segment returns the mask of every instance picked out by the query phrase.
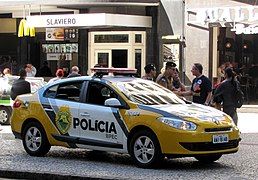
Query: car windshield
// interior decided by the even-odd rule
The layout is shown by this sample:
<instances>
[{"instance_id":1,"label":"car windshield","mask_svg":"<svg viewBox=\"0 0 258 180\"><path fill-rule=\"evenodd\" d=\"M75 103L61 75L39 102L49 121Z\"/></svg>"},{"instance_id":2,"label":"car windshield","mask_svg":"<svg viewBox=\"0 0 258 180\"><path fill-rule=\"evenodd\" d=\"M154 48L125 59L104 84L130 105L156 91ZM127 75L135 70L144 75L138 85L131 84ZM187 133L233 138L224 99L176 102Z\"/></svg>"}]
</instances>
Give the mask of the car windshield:
<instances>
[{"instance_id":1,"label":"car windshield","mask_svg":"<svg viewBox=\"0 0 258 180\"><path fill-rule=\"evenodd\" d=\"M151 81L145 80L141 80L137 79L139 80L135 80L127 82L116 82L116 85L121 92L130 100L137 103L142 104L148 105L169 104L185 104L185 102L176 96L174 93L167 89Z\"/></svg>"}]
</instances>

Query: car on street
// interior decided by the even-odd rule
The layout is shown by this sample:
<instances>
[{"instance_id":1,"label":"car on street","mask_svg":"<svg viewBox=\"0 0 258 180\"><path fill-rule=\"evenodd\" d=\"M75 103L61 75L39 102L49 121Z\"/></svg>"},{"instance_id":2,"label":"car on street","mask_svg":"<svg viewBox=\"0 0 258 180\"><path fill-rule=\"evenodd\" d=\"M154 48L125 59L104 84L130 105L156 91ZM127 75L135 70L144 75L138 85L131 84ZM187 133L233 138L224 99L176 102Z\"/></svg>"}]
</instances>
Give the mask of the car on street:
<instances>
[{"instance_id":1,"label":"car on street","mask_svg":"<svg viewBox=\"0 0 258 180\"><path fill-rule=\"evenodd\" d=\"M32 94L21 95L17 97L13 104L13 112L11 120L11 125L12 131L16 137L21 139L26 152L32 156L43 156L49 152L51 146L63 146L71 148L84 148L94 150L124 153L129 153L137 166L144 168L154 167L159 164L164 157L170 158L187 157L191 156L204 163L211 163L219 159L222 155L237 152L240 139L240 133L238 128L228 115L214 108L194 103L190 103L179 98L172 92L154 82L126 75L131 74L133 70L122 68L118 69L112 68L93 68L97 72L92 76L84 76L59 80L44 86L36 92ZM115 75L102 75L111 72Z\"/></svg>"},{"instance_id":2,"label":"car on street","mask_svg":"<svg viewBox=\"0 0 258 180\"><path fill-rule=\"evenodd\" d=\"M12 111L12 106L13 102L10 96L11 89L13 82L19 78L19 76L8 76L6 77L0 77L0 119L0 124L5 125L10 124L10 118ZM30 82L31 87L31 91L32 93L34 92L41 87L44 86L45 82L43 78L41 77L26 77L26 81Z\"/></svg>"}]
</instances>

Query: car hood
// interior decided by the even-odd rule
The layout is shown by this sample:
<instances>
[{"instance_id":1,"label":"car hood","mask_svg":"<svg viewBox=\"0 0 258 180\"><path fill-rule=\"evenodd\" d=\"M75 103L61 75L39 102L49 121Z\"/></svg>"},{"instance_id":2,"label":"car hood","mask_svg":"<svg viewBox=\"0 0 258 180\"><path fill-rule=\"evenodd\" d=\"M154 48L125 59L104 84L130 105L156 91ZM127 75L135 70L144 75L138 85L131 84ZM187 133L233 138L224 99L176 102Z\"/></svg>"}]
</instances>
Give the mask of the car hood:
<instances>
[{"instance_id":1,"label":"car hood","mask_svg":"<svg viewBox=\"0 0 258 180\"><path fill-rule=\"evenodd\" d=\"M153 108L158 109L161 111L164 111L168 113L174 115L172 116L177 116L181 118L192 118L205 121L216 120L224 120L225 118L225 113L214 108L207 106L206 106L199 104L191 103L193 104L186 104L168 105L155 105L151 107L155 107Z\"/></svg>"}]
</instances>

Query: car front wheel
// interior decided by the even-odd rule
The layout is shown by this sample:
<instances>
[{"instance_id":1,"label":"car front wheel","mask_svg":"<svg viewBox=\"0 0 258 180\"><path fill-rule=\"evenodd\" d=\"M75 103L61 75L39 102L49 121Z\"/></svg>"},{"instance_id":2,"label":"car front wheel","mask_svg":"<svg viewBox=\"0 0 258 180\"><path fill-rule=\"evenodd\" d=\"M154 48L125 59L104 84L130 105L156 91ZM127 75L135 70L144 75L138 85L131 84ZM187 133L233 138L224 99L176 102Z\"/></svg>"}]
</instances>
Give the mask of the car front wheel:
<instances>
[{"instance_id":1,"label":"car front wheel","mask_svg":"<svg viewBox=\"0 0 258 180\"><path fill-rule=\"evenodd\" d=\"M202 163L212 163L216 161L221 158L222 155L221 154L217 154L215 155L204 155L196 156L195 159L196 159Z\"/></svg>"},{"instance_id":2,"label":"car front wheel","mask_svg":"<svg viewBox=\"0 0 258 180\"><path fill-rule=\"evenodd\" d=\"M158 164L158 163L161 159L162 156L159 143L156 137L152 132L145 130L137 132L136 132L133 136L130 142L130 154L137 166L144 168L149 168L154 166Z\"/></svg>"},{"instance_id":3,"label":"car front wheel","mask_svg":"<svg viewBox=\"0 0 258 180\"><path fill-rule=\"evenodd\" d=\"M51 147L49 143L45 132L43 128L39 123L35 122L30 122L32 123L27 124L25 128L24 129L22 139L24 148L29 155L34 156L43 156L49 152L50 148Z\"/></svg>"}]
</instances>

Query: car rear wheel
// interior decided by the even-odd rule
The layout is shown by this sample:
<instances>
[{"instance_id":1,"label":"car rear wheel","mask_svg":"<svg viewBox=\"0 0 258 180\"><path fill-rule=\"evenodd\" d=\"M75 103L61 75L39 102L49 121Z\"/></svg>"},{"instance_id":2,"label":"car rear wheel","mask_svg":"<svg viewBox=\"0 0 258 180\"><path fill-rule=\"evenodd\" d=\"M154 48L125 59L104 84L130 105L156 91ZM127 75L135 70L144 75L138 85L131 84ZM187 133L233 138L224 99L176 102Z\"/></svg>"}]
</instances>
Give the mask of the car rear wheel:
<instances>
[{"instance_id":1,"label":"car rear wheel","mask_svg":"<svg viewBox=\"0 0 258 180\"><path fill-rule=\"evenodd\" d=\"M212 163L216 161L221 158L222 154L218 154L214 155L203 155L197 156L194 158L203 163Z\"/></svg>"},{"instance_id":2,"label":"car rear wheel","mask_svg":"<svg viewBox=\"0 0 258 180\"><path fill-rule=\"evenodd\" d=\"M10 124L10 120L11 112L10 108L2 106L0 106L0 123L1 125L5 125L9 124L8 125Z\"/></svg>"},{"instance_id":3,"label":"car rear wheel","mask_svg":"<svg viewBox=\"0 0 258 180\"><path fill-rule=\"evenodd\" d=\"M49 143L45 132L43 128L39 123L35 122L30 122L32 123L27 124L25 128L24 129L22 139L24 148L29 155L34 156L43 156L49 152L50 148L51 147Z\"/></svg>"},{"instance_id":4,"label":"car rear wheel","mask_svg":"<svg viewBox=\"0 0 258 180\"><path fill-rule=\"evenodd\" d=\"M160 161L162 156L159 143L156 137L152 132L145 130L137 132L133 135L133 136L130 142L130 149L129 151L132 158L136 164L138 166L144 168L150 168L157 165L159 161Z\"/></svg>"}]
</instances>

